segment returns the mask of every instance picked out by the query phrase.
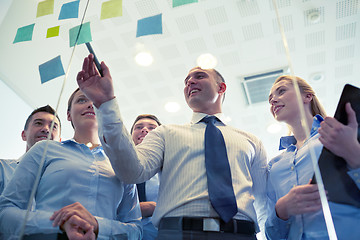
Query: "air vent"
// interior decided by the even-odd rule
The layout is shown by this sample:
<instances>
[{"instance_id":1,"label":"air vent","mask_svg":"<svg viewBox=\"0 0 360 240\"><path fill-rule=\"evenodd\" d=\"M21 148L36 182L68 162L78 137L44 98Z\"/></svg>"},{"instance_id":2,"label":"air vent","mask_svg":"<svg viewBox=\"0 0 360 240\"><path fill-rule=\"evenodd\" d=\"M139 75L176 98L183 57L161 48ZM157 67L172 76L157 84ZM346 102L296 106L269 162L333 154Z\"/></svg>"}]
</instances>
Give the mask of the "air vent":
<instances>
[{"instance_id":1,"label":"air vent","mask_svg":"<svg viewBox=\"0 0 360 240\"><path fill-rule=\"evenodd\" d=\"M241 82L246 98L247 102L249 105L257 103L264 102L268 101L269 92L274 82L279 76L289 74L289 67L284 67L279 69L252 75L242 76L240 78Z\"/></svg>"}]
</instances>

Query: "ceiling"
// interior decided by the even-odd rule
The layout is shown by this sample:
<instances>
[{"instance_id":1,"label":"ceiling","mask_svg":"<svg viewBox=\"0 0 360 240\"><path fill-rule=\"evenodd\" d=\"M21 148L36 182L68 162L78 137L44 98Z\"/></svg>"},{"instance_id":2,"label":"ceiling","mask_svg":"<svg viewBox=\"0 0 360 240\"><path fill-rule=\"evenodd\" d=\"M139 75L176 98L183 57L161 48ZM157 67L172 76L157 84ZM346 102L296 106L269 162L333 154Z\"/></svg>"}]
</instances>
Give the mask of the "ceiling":
<instances>
[{"instance_id":1,"label":"ceiling","mask_svg":"<svg viewBox=\"0 0 360 240\"><path fill-rule=\"evenodd\" d=\"M286 126L277 134L267 133L268 124L274 123L267 102L252 104L247 103L241 81L244 76L254 75L282 68L290 65L294 73L310 82L330 115L334 112L342 87L346 82L360 87L360 0L275 0L279 14L279 19L288 42L290 63L286 55L277 20L276 13L272 0L200 0L194 3L172 8L172 0L123 0L123 16L104 20L100 20L101 1L90 0L84 22L90 21L92 38L92 46L98 58L104 61L110 68L115 85L115 91L125 123L129 128L138 114L149 113L157 115L163 123L185 123L190 120L191 112L183 98L183 81L189 70L196 65L196 58L203 53L210 53L218 59L217 69L223 76L227 84L227 94L222 110L228 118L230 125L252 132L263 141L270 156L276 154L279 136L286 133ZM57 20L61 6L65 1L55 0L54 14L36 18L37 0L13 0L0 27L0 79L33 108L48 104L56 108L60 96L58 112L63 121L63 138L72 138L72 129L70 124L66 122L66 101L76 86L75 78L82 65L82 60L88 53L84 44L76 46L72 57L73 48L69 47L69 29L80 24L87 1L80 0L80 15L78 19ZM66 77L62 76L41 85L38 66L60 54L64 68L68 73L63 94L59 94ZM162 13L163 34L145 36L136 38L137 20ZM13 43L17 28L35 23L32 41ZM135 54L142 49L151 52L155 62L149 67L138 66L134 60ZM168 101L180 103L180 110L175 113L169 113L163 108ZM45 38L47 28L60 25L60 36L52 38ZM268 87L259 87L266 95L269 91ZM312 18L314 12L319 15Z\"/></svg>"}]
</instances>

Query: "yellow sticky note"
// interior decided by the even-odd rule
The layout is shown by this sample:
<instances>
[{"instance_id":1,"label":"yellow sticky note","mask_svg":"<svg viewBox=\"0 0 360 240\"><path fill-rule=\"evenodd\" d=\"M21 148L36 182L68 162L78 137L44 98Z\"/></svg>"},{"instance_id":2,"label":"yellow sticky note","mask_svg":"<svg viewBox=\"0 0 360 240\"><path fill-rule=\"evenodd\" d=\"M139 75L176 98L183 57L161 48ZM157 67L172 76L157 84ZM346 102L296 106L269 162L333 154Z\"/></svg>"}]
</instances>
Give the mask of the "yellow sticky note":
<instances>
[{"instance_id":1,"label":"yellow sticky note","mask_svg":"<svg viewBox=\"0 0 360 240\"><path fill-rule=\"evenodd\" d=\"M122 0L109 0L111 1L104 2L102 3L101 12L101 16L100 18L101 20L110 18L122 16Z\"/></svg>"},{"instance_id":2,"label":"yellow sticky note","mask_svg":"<svg viewBox=\"0 0 360 240\"><path fill-rule=\"evenodd\" d=\"M47 29L47 33L46 38L48 38L55 37L59 35L59 30L60 26L56 26L56 27L49 28Z\"/></svg>"},{"instance_id":3,"label":"yellow sticky note","mask_svg":"<svg viewBox=\"0 0 360 240\"><path fill-rule=\"evenodd\" d=\"M39 17L51 14L53 14L54 10L54 0L46 0L38 3L37 13L36 17Z\"/></svg>"}]
</instances>

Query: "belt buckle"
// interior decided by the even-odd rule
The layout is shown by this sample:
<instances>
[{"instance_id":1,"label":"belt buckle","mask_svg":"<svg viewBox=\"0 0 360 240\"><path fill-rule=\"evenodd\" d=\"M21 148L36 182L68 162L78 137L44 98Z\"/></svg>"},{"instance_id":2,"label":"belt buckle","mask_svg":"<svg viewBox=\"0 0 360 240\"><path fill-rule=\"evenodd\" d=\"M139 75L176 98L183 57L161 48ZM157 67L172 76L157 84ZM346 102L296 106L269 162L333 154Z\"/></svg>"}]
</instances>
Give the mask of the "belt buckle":
<instances>
[{"instance_id":1,"label":"belt buckle","mask_svg":"<svg viewBox=\"0 0 360 240\"><path fill-rule=\"evenodd\" d=\"M203 231L209 231L216 232L220 232L220 221L219 219L209 218L204 218L203 221Z\"/></svg>"}]
</instances>

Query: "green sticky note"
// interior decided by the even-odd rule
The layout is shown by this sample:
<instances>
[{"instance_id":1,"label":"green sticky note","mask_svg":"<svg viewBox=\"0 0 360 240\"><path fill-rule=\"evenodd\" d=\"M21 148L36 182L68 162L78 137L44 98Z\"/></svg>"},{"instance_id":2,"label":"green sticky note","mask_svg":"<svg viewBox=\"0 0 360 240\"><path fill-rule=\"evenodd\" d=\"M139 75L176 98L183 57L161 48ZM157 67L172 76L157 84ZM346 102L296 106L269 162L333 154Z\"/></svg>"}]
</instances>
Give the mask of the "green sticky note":
<instances>
[{"instance_id":1,"label":"green sticky note","mask_svg":"<svg viewBox=\"0 0 360 240\"><path fill-rule=\"evenodd\" d=\"M100 18L101 20L110 18L122 16L122 0L109 0L111 1L103 2L102 5L101 10L101 14Z\"/></svg>"},{"instance_id":2,"label":"green sticky note","mask_svg":"<svg viewBox=\"0 0 360 240\"><path fill-rule=\"evenodd\" d=\"M32 39L33 31L35 24L33 24L19 28L18 29L14 40L13 43L21 42L26 41L31 41Z\"/></svg>"},{"instance_id":3,"label":"green sticky note","mask_svg":"<svg viewBox=\"0 0 360 240\"><path fill-rule=\"evenodd\" d=\"M91 42L92 40L91 32L90 27L90 22L89 22L82 24L81 31L80 29L80 25L70 29L69 32L70 47L71 47L75 46L75 42L78 45L84 43ZM80 35L79 33L80 31Z\"/></svg>"},{"instance_id":4,"label":"green sticky note","mask_svg":"<svg viewBox=\"0 0 360 240\"><path fill-rule=\"evenodd\" d=\"M60 26L56 26L56 27L49 28L47 29L47 33L46 38L49 38L59 36L59 30Z\"/></svg>"},{"instance_id":5,"label":"green sticky note","mask_svg":"<svg viewBox=\"0 0 360 240\"><path fill-rule=\"evenodd\" d=\"M54 0L46 0L42 2L39 2L38 4L37 13L36 17L39 17L51 14L53 14L54 10Z\"/></svg>"},{"instance_id":6,"label":"green sticky note","mask_svg":"<svg viewBox=\"0 0 360 240\"><path fill-rule=\"evenodd\" d=\"M191 3L195 3L199 1L197 0L173 0L173 7L177 7L183 5L189 4Z\"/></svg>"}]
</instances>

